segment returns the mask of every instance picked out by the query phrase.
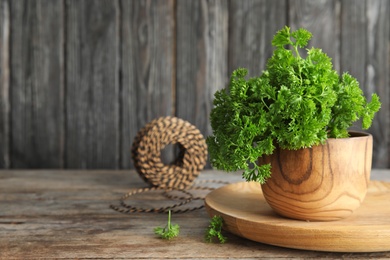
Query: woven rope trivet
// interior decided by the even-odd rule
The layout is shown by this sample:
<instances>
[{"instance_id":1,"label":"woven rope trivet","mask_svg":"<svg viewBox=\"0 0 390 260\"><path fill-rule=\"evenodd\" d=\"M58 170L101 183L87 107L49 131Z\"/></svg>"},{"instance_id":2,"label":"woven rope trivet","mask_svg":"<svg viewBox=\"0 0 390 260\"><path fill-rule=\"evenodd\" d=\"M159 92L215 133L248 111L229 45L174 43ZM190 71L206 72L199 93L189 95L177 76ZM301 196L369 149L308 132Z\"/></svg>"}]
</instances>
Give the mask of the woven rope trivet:
<instances>
[{"instance_id":1,"label":"woven rope trivet","mask_svg":"<svg viewBox=\"0 0 390 260\"><path fill-rule=\"evenodd\" d=\"M194 181L206 164L207 156L207 146L204 137L197 128L186 121L175 117L162 117L152 121L139 131L134 140L132 147L132 157L136 171L143 180L153 187L142 188L130 191L121 197L120 202L120 206L110 205L111 208L122 213L129 213L142 212L146 213L153 212L159 213L166 212L170 210L174 213L182 213L199 209L204 207L204 205L184 209L178 208L195 200L203 200L203 197L195 197L188 190L214 190L212 187L194 185ZM161 191L166 198L174 201L172 205L164 207L143 208L130 205L124 201L136 194L148 192ZM178 144L180 150L177 158L170 164L164 164L161 160L161 152L168 144ZM226 182L213 180L204 180L197 183L213 183L226 184ZM186 196L180 196L169 194L174 190L182 193Z\"/></svg>"}]
</instances>

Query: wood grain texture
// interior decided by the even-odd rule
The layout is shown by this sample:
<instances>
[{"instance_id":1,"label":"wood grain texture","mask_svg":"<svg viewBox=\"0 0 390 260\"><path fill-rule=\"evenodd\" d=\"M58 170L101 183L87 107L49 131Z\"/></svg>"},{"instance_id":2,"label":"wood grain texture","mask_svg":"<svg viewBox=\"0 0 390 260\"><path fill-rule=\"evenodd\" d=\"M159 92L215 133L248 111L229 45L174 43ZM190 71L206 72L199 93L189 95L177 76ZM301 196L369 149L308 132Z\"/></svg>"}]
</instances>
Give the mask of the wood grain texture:
<instances>
[{"instance_id":1,"label":"wood grain texture","mask_svg":"<svg viewBox=\"0 0 390 260\"><path fill-rule=\"evenodd\" d=\"M275 33L287 24L287 6L286 1L258 0L245 1L235 0L231 0L229 6L229 60L228 71L230 76L232 71L240 67L248 68L248 76L259 76L264 69L267 61L272 55L273 48L271 44L272 39Z\"/></svg>"},{"instance_id":2,"label":"wood grain texture","mask_svg":"<svg viewBox=\"0 0 390 260\"><path fill-rule=\"evenodd\" d=\"M366 69L365 67L367 55L361 55L367 51L367 18L366 11L367 13L367 8L363 1L357 1L345 0L341 2L341 23L340 46L341 44L340 53L340 72L348 72L358 80L362 88L366 85Z\"/></svg>"},{"instance_id":3,"label":"wood grain texture","mask_svg":"<svg viewBox=\"0 0 390 260\"><path fill-rule=\"evenodd\" d=\"M146 1L121 1L122 10L121 21L122 26L121 33L121 66L122 64L121 109L122 126L121 133L121 159L120 166L123 168L133 167L130 152L134 137L141 128L154 119L161 116L173 116L174 112L175 79L174 78L175 64L174 53L175 47L174 0L165 1L148 0ZM166 160L170 160L173 155L168 153Z\"/></svg>"},{"instance_id":4,"label":"wood grain texture","mask_svg":"<svg viewBox=\"0 0 390 260\"><path fill-rule=\"evenodd\" d=\"M147 123L160 116L178 116L197 126L205 137L211 133L209 118L214 93L225 86L232 71L239 67L248 67L250 76L259 75L272 51L271 40L276 31L287 24L293 28L304 27L313 32L314 38L311 44L324 50L333 60L336 70L349 71L359 80L366 95L376 92L381 97L382 107L369 131L374 136L374 167L390 167L390 76L390 28L389 1L385 0L280 0L276 1L268 0L203 0L199 1L119 0L108 1L42 0L0 0L0 45L0 168L133 168L130 152L134 136ZM174 158L174 148L163 152L163 161L168 162Z\"/></svg>"},{"instance_id":5,"label":"wood grain texture","mask_svg":"<svg viewBox=\"0 0 390 260\"><path fill-rule=\"evenodd\" d=\"M390 133L385 129L390 129L390 46L390 1L382 0L378 1L366 1L366 11L367 23L365 26L367 31L366 44L367 48L364 55L366 56L365 71L366 78L365 85L361 87L369 98L372 93L377 93L381 99L382 107L373 122L373 124L369 131L374 135L374 156L373 165L384 168L389 167L390 157L390 148L388 144L390 143Z\"/></svg>"},{"instance_id":6,"label":"wood grain texture","mask_svg":"<svg viewBox=\"0 0 390 260\"><path fill-rule=\"evenodd\" d=\"M180 236L170 242L157 238L153 232L154 227L166 225L167 214L146 214L136 213L129 215L121 214L110 209L108 205L119 203L119 199L124 193L146 185L135 171L101 170L97 171L65 170L30 170L26 171L0 170L0 259L65 258L80 259L84 258L99 259L167 259L171 258L182 259L253 259L258 258L275 259L298 258L322 259L326 258L335 259L349 258L360 259L385 259L390 257L390 252L353 254L347 253L333 253L287 249L247 240L227 232L223 234L229 238L225 245L204 243L204 233L209 223L209 217L204 209L183 214L172 214L172 223L181 225ZM235 182L242 181L240 173L227 173L216 171L204 171L199 175L198 180L220 180ZM151 197L146 193L138 199L157 205L162 202L159 196ZM374 176L390 181L390 171L375 171Z\"/></svg>"},{"instance_id":7,"label":"wood grain texture","mask_svg":"<svg viewBox=\"0 0 390 260\"><path fill-rule=\"evenodd\" d=\"M2 0L0 3L0 168L10 168L10 157L9 153L10 143L10 120L10 108L9 91L10 83L9 52L10 48L9 44L10 38L10 11L9 2L6 0Z\"/></svg>"},{"instance_id":8,"label":"wood grain texture","mask_svg":"<svg viewBox=\"0 0 390 260\"><path fill-rule=\"evenodd\" d=\"M281 217L275 214L267 204L257 183L251 182L242 182L228 185L211 192L205 199L206 206L210 216L218 215L223 217L226 229L235 234L248 239L260 242L290 248L334 252L378 252L390 250L390 226L388 219L390 212L390 204L388 198L390 194L390 182L371 181L368 194L361 208L349 218L343 220L331 222L310 222L293 220ZM346 258L354 258L358 255L351 254ZM330 258L340 258L335 255ZM373 258L379 257L374 254Z\"/></svg>"},{"instance_id":9,"label":"wood grain texture","mask_svg":"<svg viewBox=\"0 0 390 260\"><path fill-rule=\"evenodd\" d=\"M309 44L309 49L312 45L317 48L321 48L332 60L335 69L338 70L340 69L340 23L340 2L336 0L320 0L318 1L302 0L295 1L291 0L288 3L288 18L289 24L293 30L303 27L310 31L313 35L313 37Z\"/></svg>"},{"instance_id":10,"label":"wood grain texture","mask_svg":"<svg viewBox=\"0 0 390 260\"><path fill-rule=\"evenodd\" d=\"M328 139L324 145L319 145L304 149L299 149L294 151L277 148L273 154L259 158L259 164L271 164L271 176L265 183L261 185L264 197L274 211L285 217L307 221L328 221L339 220L351 216L361 205L367 192L372 162L372 151L373 139L371 135L359 133L350 133L352 138L334 139Z\"/></svg>"},{"instance_id":11,"label":"wood grain texture","mask_svg":"<svg viewBox=\"0 0 390 260\"><path fill-rule=\"evenodd\" d=\"M176 67L176 116L184 119L197 126L200 131L206 136L212 133L211 127L209 121L209 115L212 108L212 101L217 90L226 86L227 80L227 64L228 60L227 51L228 46L227 42L228 38L228 5L227 1L220 0L208 1L202 0L200 1L177 1L176 14L176 26L177 30L176 45L176 58L177 62Z\"/></svg>"},{"instance_id":12,"label":"wood grain texture","mask_svg":"<svg viewBox=\"0 0 390 260\"><path fill-rule=\"evenodd\" d=\"M10 41L11 53L10 68L11 72L10 89L11 117L10 121L11 141L12 146L10 150L11 166L15 168L34 168L38 167L53 168L63 167L63 126L64 120L63 113L64 69L63 64L64 60L63 53L63 23L64 15L62 2L49 0L31 1L16 0L10 1L11 19L11 37Z\"/></svg>"},{"instance_id":13,"label":"wood grain texture","mask_svg":"<svg viewBox=\"0 0 390 260\"><path fill-rule=\"evenodd\" d=\"M120 43L119 30L119 1L67 1L66 50L67 59L66 64L66 93L65 162L65 168L117 168L119 161L119 142L120 138L119 123L119 69L120 65L119 54Z\"/></svg>"}]
</instances>

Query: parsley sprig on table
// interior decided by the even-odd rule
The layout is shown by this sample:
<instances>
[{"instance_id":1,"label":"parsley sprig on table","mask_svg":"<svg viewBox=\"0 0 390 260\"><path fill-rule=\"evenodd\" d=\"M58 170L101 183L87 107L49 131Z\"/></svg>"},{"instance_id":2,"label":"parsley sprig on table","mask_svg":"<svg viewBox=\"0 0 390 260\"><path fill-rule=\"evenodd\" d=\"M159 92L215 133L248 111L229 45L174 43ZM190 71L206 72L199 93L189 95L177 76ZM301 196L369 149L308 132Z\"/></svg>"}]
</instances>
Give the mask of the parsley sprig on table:
<instances>
[{"instance_id":1,"label":"parsley sprig on table","mask_svg":"<svg viewBox=\"0 0 390 260\"><path fill-rule=\"evenodd\" d=\"M227 238L222 235L223 219L221 216L218 216L216 215L211 218L210 223L205 233L205 240L210 243L214 241L213 240L214 238L218 239L221 244L225 243L227 240Z\"/></svg>"},{"instance_id":2,"label":"parsley sprig on table","mask_svg":"<svg viewBox=\"0 0 390 260\"><path fill-rule=\"evenodd\" d=\"M171 239L178 236L179 234L180 228L178 224L172 225L171 222L171 212L169 209L168 214L168 222L166 226L164 228L160 227L156 227L154 230L155 234L160 236L161 238L170 240Z\"/></svg>"},{"instance_id":3,"label":"parsley sprig on table","mask_svg":"<svg viewBox=\"0 0 390 260\"><path fill-rule=\"evenodd\" d=\"M255 164L260 156L272 154L276 145L284 149L299 149L324 143L327 138L343 138L348 137L348 129L357 119L362 119L362 129L370 128L375 113L380 109L381 104L377 95L373 94L368 103L356 79L347 73L340 75L333 69L332 60L320 49L316 48L306 49L306 57L301 56L313 34L303 28L291 32L289 27L285 27L274 35L272 43L275 48L272 57L268 60L266 70L258 77L246 79L247 70L243 68L237 69L232 73L228 87L215 93L214 106L211 112L210 117L213 134L207 138L211 162L213 166L219 169L229 171L244 170L243 177L248 181L255 181L264 183L270 175L270 164L260 165Z\"/></svg>"}]
</instances>

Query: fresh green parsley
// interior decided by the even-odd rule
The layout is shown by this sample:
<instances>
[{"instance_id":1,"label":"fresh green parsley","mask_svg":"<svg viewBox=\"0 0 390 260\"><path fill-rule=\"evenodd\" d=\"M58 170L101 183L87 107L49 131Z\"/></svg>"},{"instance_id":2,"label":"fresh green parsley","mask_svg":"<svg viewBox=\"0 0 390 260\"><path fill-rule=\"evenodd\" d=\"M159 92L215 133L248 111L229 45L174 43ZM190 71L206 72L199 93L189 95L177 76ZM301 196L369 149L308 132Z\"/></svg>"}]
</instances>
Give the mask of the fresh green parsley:
<instances>
[{"instance_id":1,"label":"fresh green parsley","mask_svg":"<svg viewBox=\"0 0 390 260\"><path fill-rule=\"evenodd\" d=\"M257 161L259 157L273 153L276 145L284 149L290 149L294 150L324 143L329 138L343 138L348 137L348 128L356 121L362 118L362 129L370 128L375 113L380 109L381 104L377 95L373 94L368 103L356 79L347 73L340 75L334 70L331 59L321 49L315 48L305 49L313 34L303 28L292 32L287 26L276 33L271 44L275 47L272 57L267 62L266 69L260 76L246 79L247 69L239 68L232 73L228 87L216 92L210 117L213 134L207 138L211 163L216 168L227 171L244 170L243 177L248 181L255 181L263 183L270 177L270 164L258 165Z\"/></svg>"},{"instance_id":2,"label":"fresh green parsley","mask_svg":"<svg viewBox=\"0 0 390 260\"><path fill-rule=\"evenodd\" d=\"M155 234L161 237L161 238L170 240L171 239L178 236L179 234L180 228L178 224L172 225L171 222L171 212L169 209L168 214L168 221L167 225L163 228L160 227L156 227L154 230Z\"/></svg>"},{"instance_id":3,"label":"fresh green parsley","mask_svg":"<svg viewBox=\"0 0 390 260\"><path fill-rule=\"evenodd\" d=\"M206 231L205 236L205 240L210 243L214 241L212 240L215 238L217 238L221 244L226 242L227 240L227 238L222 235L223 219L221 216L218 216L216 215L211 218L210 223Z\"/></svg>"}]
</instances>

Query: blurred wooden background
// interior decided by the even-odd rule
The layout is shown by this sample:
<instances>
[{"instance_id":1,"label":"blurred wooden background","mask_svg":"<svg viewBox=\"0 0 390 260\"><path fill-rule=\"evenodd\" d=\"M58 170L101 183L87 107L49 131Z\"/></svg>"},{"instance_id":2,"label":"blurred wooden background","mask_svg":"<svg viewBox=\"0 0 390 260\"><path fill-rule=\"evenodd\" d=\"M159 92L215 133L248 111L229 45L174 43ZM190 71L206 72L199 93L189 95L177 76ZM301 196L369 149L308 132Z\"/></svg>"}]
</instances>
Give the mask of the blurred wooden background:
<instances>
[{"instance_id":1,"label":"blurred wooden background","mask_svg":"<svg viewBox=\"0 0 390 260\"><path fill-rule=\"evenodd\" d=\"M389 167L390 131L389 105L390 39L390 1L386 0L201 0L97 0L93 1L67 0L0 0L0 168L132 168L130 150L133 138L140 128L156 117L170 115L182 118L197 126L205 136L211 133L208 119L214 92L225 86L231 72L238 67L248 67L251 76L260 74L272 52L271 39L276 31L289 24L293 29L305 27L315 35L311 45L321 48L331 57L337 70L348 71L358 79L366 94L378 93L383 104L370 132L374 134L374 167L383 168Z\"/></svg>"}]
</instances>

